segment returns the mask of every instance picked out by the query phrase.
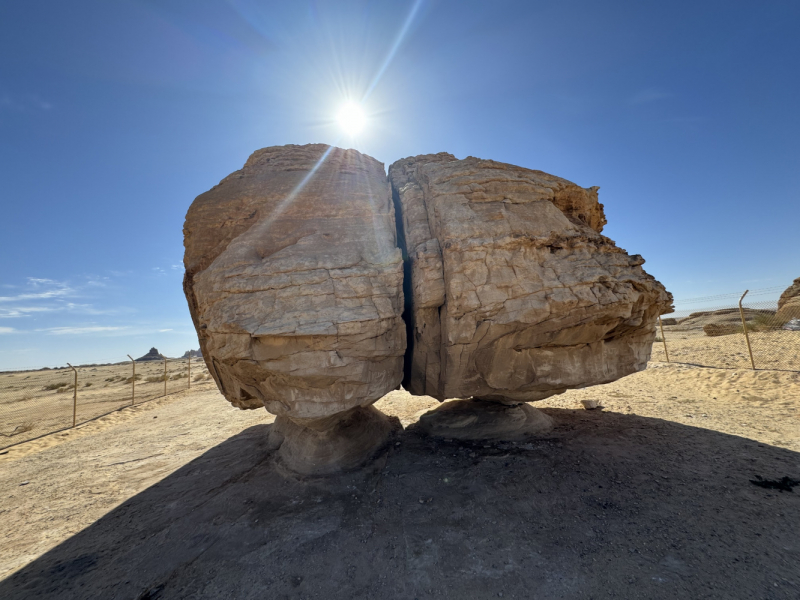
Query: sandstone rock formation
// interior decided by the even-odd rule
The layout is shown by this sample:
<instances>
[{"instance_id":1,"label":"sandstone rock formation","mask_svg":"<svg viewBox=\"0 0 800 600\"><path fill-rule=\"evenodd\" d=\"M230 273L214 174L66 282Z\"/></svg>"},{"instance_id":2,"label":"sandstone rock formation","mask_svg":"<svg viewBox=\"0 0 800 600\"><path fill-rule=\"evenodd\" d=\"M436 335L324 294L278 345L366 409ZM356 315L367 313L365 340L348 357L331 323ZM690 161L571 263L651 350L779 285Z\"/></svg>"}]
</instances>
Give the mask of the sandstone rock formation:
<instances>
[{"instance_id":1,"label":"sandstone rock formation","mask_svg":"<svg viewBox=\"0 0 800 600\"><path fill-rule=\"evenodd\" d=\"M238 408L264 408L277 416L270 440L290 468L305 473L324 473L355 466L370 456L398 425L369 405L400 385L406 334L402 318L402 257L396 243L394 210L383 164L359 152L317 145L268 147L254 152L243 167L194 200L185 220L185 292L207 366L225 397Z\"/></svg>"},{"instance_id":2,"label":"sandstone rock formation","mask_svg":"<svg viewBox=\"0 0 800 600\"><path fill-rule=\"evenodd\" d=\"M781 295L778 302L778 307L777 316L781 319L789 320L795 318L800 318L800 278L796 278L793 282Z\"/></svg>"},{"instance_id":3,"label":"sandstone rock formation","mask_svg":"<svg viewBox=\"0 0 800 600\"><path fill-rule=\"evenodd\" d=\"M418 426L428 434L466 439L517 439L549 429L550 418L525 404L573 388L609 382L645 367L653 340L657 316L671 311L671 295L641 268L643 258L626 254L600 233L606 221L595 187L586 189L546 173L475 158L459 160L448 154L411 157L391 165L388 182L381 163L356 151L312 145L265 148L254 153L244 167L195 200L186 216L184 288L208 369L227 399L241 409L264 407L277 416L268 441L289 468L302 473L322 474L357 466L370 457L399 426L370 405L403 382L410 392L451 400L420 419Z\"/></svg>"},{"instance_id":4,"label":"sandstone rock formation","mask_svg":"<svg viewBox=\"0 0 800 600\"><path fill-rule=\"evenodd\" d=\"M427 394L438 399L467 398L513 404L537 400L574 388L609 382L644 368L650 354L658 315L671 311L671 295L640 267L645 261L638 255L630 256L600 233L606 221L595 188L584 189L568 181L537 171L473 157L461 160L445 153L407 158L393 163L388 172L399 221L400 243L408 257L406 272L406 319L409 330L404 386L414 394ZM419 425L446 437L474 437L467 427L449 427L430 417L421 420ZM452 407L440 406L443 420L452 421Z\"/></svg>"}]
</instances>

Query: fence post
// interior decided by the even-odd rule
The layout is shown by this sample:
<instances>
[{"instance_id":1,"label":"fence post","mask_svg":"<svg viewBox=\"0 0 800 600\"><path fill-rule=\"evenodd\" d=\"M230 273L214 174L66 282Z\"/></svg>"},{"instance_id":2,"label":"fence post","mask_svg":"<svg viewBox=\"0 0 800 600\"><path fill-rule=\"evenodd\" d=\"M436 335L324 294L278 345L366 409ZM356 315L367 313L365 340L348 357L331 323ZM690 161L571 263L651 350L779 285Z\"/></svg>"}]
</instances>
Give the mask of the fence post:
<instances>
[{"instance_id":1,"label":"fence post","mask_svg":"<svg viewBox=\"0 0 800 600\"><path fill-rule=\"evenodd\" d=\"M132 363L133 372L132 375L132 394L131 405L132 407L135 403L135 379L136 375L135 366L135 360L128 354L127 356L131 359Z\"/></svg>"},{"instance_id":2,"label":"fence post","mask_svg":"<svg viewBox=\"0 0 800 600\"><path fill-rule=\"evenodd\" d=\"M188 361L188 389L192 388L191 387L191 356L189 356Z\"/></svg>"},{"instance_id":3,"label":"fence post","mask_svg":"<svg viewBox=\"0 0 800 600\"><path fill-rule=\"evenodd\" d=\"M167 394L167 359L165 356L164 361L164 396L168 395Z\"/></svg>"},{"instance_id":4,"label":"fence post","mask_svg":"<svg viewBox=\"0 0 800 600\"><path fill-rule=\"evenodd\" d=\"M73 422L72 427L74 428L76 425L77 401L78 374L77 370L69 363L67 363L69 367L73 370L74 374L73 402Z\"/></svg>"},{"instance_id":5,"label":"fence post","mask_svg":"<svg viewBox=\"0 0 800 600\"><path fill-rule=\"evenodd\" d=\"M746 290L742 295L738 303L742 324L745 337L750 358L752 369L756 370L750 342L748 333L746 321L742 305L742 302L749 290Z\"/></svg>"},{"instance_id":6,"label":"fence post","mask_svg":"<svg viewBox=\"0 0 800 600\"><path fill-rule=\"evenodd\" d=\"M664 333L661 317L659 314L658 320L661 333L662 340L664 347L665 352L666 360L668 363L670 362L667 348L666 339Z\"/></svg>"}]
</instances>

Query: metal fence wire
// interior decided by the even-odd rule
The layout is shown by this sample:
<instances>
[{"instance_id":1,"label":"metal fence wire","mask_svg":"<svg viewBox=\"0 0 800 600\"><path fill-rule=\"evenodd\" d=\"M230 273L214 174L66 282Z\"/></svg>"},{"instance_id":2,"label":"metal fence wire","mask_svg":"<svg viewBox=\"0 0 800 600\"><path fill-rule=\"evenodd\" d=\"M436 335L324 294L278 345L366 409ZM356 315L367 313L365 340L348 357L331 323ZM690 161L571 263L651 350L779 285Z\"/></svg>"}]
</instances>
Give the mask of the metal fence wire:
<instances>
[{"instance_id":1,"label":"metal fence wire","mask_svg":"<svg viewBox=\"0 0 800 600\"><path fill-rule=\"evenodd\" d=\"M713 307L705 307L701 310L682 310L662 317L661 326L652 349L651 360L693 364L701 366L735 369L755 369L800 371L800 315L795 315L787 311L779 312L776 300L760 300L757 295L748 299L746 292L739 302L735 300Z\"/></svg>"},{"instance_id":2,"label":"metal fence wire","mask_svg":"<svg viewBox=\"0 0 800 600\"><path fill-rule=\"evenodd\" d=\"M212 380L202 358L147 361L133 361L104 365L90 365L33 371L0 372L0 449L81 424L124 407L142 403L190 388L194 384Z\"/></svg>"}]
</instances>

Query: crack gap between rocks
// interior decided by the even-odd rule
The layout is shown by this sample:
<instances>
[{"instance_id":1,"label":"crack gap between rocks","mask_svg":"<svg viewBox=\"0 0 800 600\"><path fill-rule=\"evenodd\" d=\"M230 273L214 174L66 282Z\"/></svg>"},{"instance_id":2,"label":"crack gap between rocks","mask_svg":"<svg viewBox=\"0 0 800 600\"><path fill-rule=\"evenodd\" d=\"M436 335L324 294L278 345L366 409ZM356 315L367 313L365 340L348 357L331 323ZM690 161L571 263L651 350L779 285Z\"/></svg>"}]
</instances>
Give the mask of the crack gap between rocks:
<instances>
[{"instance_id":1,"label":"crack gap between rocks","mask_svg":"<svg viewBox=\"0 0 800 600\"><path fill-rule=\"evenodd\" d=\"M405 325L406 331L406 348L403 359L403 379L402 384L405 389L409 389L412 371L412 361L414 342L414 321L412 296L411 272L412 264L408 252L403 221L403 213L399 193L394 183L390 182L392 199L394 210L397 244L401 251L403 262L403 285L404 305L401 317Z\"/></svg>"}]
</instances>

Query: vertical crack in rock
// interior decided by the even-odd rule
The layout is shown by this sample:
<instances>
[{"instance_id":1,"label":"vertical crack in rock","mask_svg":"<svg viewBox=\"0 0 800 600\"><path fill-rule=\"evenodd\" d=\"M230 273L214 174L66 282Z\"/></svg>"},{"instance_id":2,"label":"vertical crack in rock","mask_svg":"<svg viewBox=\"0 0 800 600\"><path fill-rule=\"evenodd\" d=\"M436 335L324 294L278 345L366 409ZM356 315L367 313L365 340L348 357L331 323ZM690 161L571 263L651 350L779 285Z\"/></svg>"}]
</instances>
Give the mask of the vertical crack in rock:
<instances>
[{"instance_id":1,"label":"vertical crack in rock","mask_svg":"<svg viewBox=\"0 0 800 600\"><path fill-rule=\"evenodd\" d=\"M406 295L406 325L409 329L410 342L407 352L403 386L413 394L440 397L441 391L442 354L441 349L441 310L445 303L444 271L439 240L433 235L430 223L429 207L426 203L422 185L416 180L418 163L424 164L454 161L455 157L446 153L411 158L396 162L390 167L389 177L392 188L399 231L403 231L406 262L404 291Z\"/></svg>"},{"instance_id":2,"label":"vertical crack in rock","mask_svg":"<svg viewBox=\"0 0 800 600\"><path fill-rule=\"evenodd\" d=\"M399 195L396 189L392 184L391 189L395 220L397 243L403 257L403 285L404 305L402 315L406 330L406 350L404 355L403 374L403 383L407 389L411 371L411 357L413 352L414 340L413 332L414 328L412 302L411 273L411 264L409 260Z\"/></svg>"}]
</instances>

